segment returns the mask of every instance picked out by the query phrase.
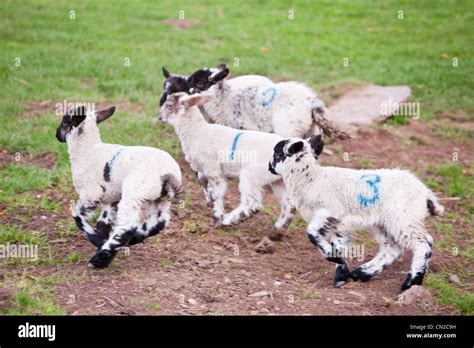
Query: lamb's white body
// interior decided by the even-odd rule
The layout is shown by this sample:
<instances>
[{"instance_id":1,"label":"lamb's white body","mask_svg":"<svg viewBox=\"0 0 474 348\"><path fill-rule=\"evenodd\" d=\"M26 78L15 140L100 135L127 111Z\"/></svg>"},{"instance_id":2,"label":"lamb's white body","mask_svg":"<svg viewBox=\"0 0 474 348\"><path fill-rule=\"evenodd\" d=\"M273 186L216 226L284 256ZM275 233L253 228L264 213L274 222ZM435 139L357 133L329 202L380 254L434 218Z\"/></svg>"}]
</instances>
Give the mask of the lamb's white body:
<instances>
[{"instance_id":1,"label":"lamb's white body","mask_svg":"<svg viewBox=\"0 0 474 348\"><path fill-rule=\"evenodd\" d=\"M251 87L257 87L272 84L273 82L268 78L264 76L258 75L242 75L226 80L230 88L234 91Z\"/></svg>"},{"instance_id":2,"label":"lamb's white body","mask_svg":"<svg viewBox=\"0 0 474 348\"><path fill-rule=\"evenodd\" d=\"M252 80L248 79L244 87L236 88L228 80L223 80L219 83L210 87L208 91L215 98L208 103L202 106L201 110L208 121L238 129L255 130L278 134L284 137L304 137L312 135L317 131L315 124L315 118L322 117L324 110L324 104L311 89L303 84L295 82L268 83L262 84L263 80L258 80L251 86Z\"/></svg>"},{"instance_id":3,"label":"lamb's white body","mask_svg":"<svg viewBox=\"0 0 474 348\"><path fill-rule=\"evenodd\" d=\"M166 152L155 148L138 146L126 146L102 143L93 113L90 113L78 128L73 130L67 137L73 182L76 191L79 197L73 215L78 226L92 243L98 247L98 252L90 262L96 267L107 266L100 263L94 264L101 252L107 251L113 255L125 244L134 244L142 241L149 236L156 234L170 222L170 202L179 192L181 185L181 171L176 161ZM96 229L90 226L87 220L95 208L99 206L103 207ZM141 210L144 205L148 210L146 224L140 225Z\"/></svg>"},{"instance_id":4,"label":"lamb's white body","mask_svg":"<svg viewBox=\"0 0 474 348\"><path fill-rule=\"evenodd\" d=\"M281 178L268 172L268 160L272 154L274 145L283 138L279 135L253 131L241 131L221 125L207 123L198 108L194 106L187 110L181 109L175 113L168 114L166 110L174 96L172 95L163 106L160 115L161 120L172 124L180 140L183 152L192 169L198 173L198 180L204 188L206 198L213 206L215 219L223 219L222 224L227 225L236 222L242 214L248 217L254 212L260 209L262 198L262 191L265 186L270 185L281 204L281 213L274 226L280 228L289 223L292 217L291 204L288 200ZM239 178L239 189L241 193L241 201L239 206L227 215L224 210L224 197L227 187L227 178ZM194 98L198 95L194 95L188 98Z\"/></svg>"},{"instance_id":5,"label":"lamb's white body","mask_svg":"<svg viewBox=\"0 0 474 348\"><path fill-rule=\"evenodd\" d=\"M360 170L332 167L322 167L315 160L307 141L302 151L286 158L282 163L274 162L278 169L277 171L283 178L293 204L308 223L308 235L311 240L329 260L337 263L335 285L349 276L356 280L367 280L378 274L397 259L407 249L411 249L414 253L411 271L403 287L405 289L414 284L420 284L427 269L433 240L424 227L424 219L429 215L441 215L444 210L430 190L410 172L396 169ZM349 274L347 267L341 256L348 250L347 245L353 232L362 229L372 229L380 245L380 251L374 258ZM291 144L302 140L292 140L286 145L288 149Z\"/></svg>"}]
</instances>

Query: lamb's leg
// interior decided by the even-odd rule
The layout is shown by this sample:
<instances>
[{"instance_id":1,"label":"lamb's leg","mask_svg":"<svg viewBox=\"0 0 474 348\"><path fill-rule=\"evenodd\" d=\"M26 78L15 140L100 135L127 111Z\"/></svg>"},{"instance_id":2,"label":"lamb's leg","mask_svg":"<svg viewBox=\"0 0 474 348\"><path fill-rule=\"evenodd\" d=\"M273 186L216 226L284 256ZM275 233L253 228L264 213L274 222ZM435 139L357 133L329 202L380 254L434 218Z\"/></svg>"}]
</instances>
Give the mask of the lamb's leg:
<instances>
[{"instance_id":1,"label":"lamb's leg","mask_svg":"<svg viewBox=\"0 0 474 348\"><path fill-rule=\"evenodd\" d=\"M101 213L97 222L96 223L96 229L97 233L101 235L102 239L104 240L108 239L110 233L116 217L117 208L117 204L109 204L103 206Z\"/></svg>"},{"instance_id":2,"label":"lamb's leg","mask_svg":"<svg viewBox=\"0 0 474 348\"><path fill-rule=\"evenodd\" d=\"M171 217L170 213L171 203L165 196L159 200L152 202L149 207L147 214L147 219L142 225L140 230L132 237L128 243L128 245L132 245L143 242L147 238L159 234L161 230L168 226Z\"/></svg>"},{"instance_id":3,"label":"lamb's leg","mask_svg":"<svg viewBox=\"0 0 474 348\"><path fill-rule=\"evenodd\" d=\"M424 276L428 268L430 259L432 254L432 246L433 240L431 236L426 233L425 232L423 236L412 238L411 248L413 252L413 256L410 273L408 274L406 279L401 288L403 290L409 289L413 285L421 285L423 281ZM419 232L416 234L419 235Z\"/></svg>"},{"instance_id":4,"label":"lamb's leg","mask_svg":"<svg viewBox=\"0 0 474 348\"><path fill-rule=\"evenodd\" d=\"M341 258L348 258L348 245L350 241L350 232L342 231L337 224L335 231L334 229L332 232L331 239L331 244L333 251L337 251L337 255L341 255ZM335 274L333 281L334 287L338 288L345 284L350 275L350 271L346 262L342 263L336 263L336 267Z\"/></svg>"},{"instance_id":5,"label":"lamb's leg","mask_svg":"<svg viewBox=\"0 0 474 348\"><path fill-rule=\"evenodd\" d=\"M357 268L351 272L350 277L355 281L362 281L364 282L381 273L385 268L389 266L401 256L403 249L398 245L395 242L385 230L376 228L375 233L375 237L380 246L379 251L373 259Z\"/></svg>"},{"instance_id":6,"label":"lamb's leg","mask_svg":"<svg viewBox=\"0 0 474 348\"><path fill-rule=\"evenodd\" d=\"M204 192L206 201L208 204L212 204L212 201L209 193L208 192L208 185L209 181L207 177L201 172L196 172L197 179L199 183L202 187Z\"/></svg>"},{"instance_id":7,"label":"lamb's leg","mask_svg":"<svg viewBox=\"0 0 474 348\"><path fill-rule=\"evenodd\" d=\"M280 202L281 210L280 214L277 220L274 225L278 229L286 227L290 224L293 217L292 208L292 204L287 193L287 190L282 182L278 182L271 184L272 191L279 201Z\"/></svg>"},{"instance_id":8,"label":"lamb's leg","mask_svg":"<svg viewBox=\"0 0 474 348\"><path fill-rule=\"evenodd\" d=\"M128 199L123 198L118 205L117 220L115 225L108 239L97 252L89 261L89 266L97 268L105 268L109 266L119 249L128 244L129 242L137 232L139 230L141 202L140 200Z\"/></svg>"},{"instance_id":9,"label":"lamb's leg","mask_svg":"<svg viewBox=\"0 0 474 348\"><path fill-rule=\"evenodd\" d=\"M252 175L247 175L246 173L242 172L240 176L239 186L239 190L241 194L241 201L238 207L225 216L222 222L223 225L230 225L240 219L241 215L243 215L248 218L254 213L258 211L261 207L262 196L261 187L250 179Z\"/></svg>"},{"instance_id":10,"label":"lamb's leg","mask_svg":"<svg viewBox=\"0 0 474 348\"><path fill-rule=\"evenodd\" d=\"M225 213L224 206L224 199L225 193L227 189L227 183L224 177L208 177L208 182L207 191L208 195L213 207L214 217L219 220L224 217Z\"/></svg>"},{"instance_id":11,"label":"lamb's leg","mask_svg":"<svg viewBox=\"0 0 474 348\"><path fill-rule=\"evenodd\" d=\"M80 200L76 204L72 215L75 221L76 225L83 233L86 238L90 242L98 248L99 248L103 245L104 241L103 235L99 232L94 229L87 221L98 204L96 203L91 203L87 204Z\"/></svg>"}]
</instances>

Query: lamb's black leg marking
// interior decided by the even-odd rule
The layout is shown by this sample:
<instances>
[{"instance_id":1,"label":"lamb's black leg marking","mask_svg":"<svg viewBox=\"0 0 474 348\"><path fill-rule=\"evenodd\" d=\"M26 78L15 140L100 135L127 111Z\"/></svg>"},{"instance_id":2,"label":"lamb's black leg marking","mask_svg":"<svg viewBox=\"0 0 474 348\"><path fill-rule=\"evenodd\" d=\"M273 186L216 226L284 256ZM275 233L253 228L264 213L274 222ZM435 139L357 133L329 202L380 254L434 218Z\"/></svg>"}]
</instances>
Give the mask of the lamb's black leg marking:
<instances>
[{"instance_id":1,"label":"lamb's black leg marking","mask_svg":"<svg viewBox=\"0 0 474 348\"><path fill-rule=\"evenodd\" d=\"M369 280L374 276L377 274L370 274L363 271L361 267L358 267L351 272L349 276L355 281L358 281L365 282Z\"/></svg>"},{"instance_id":2,"label":"lamb's black leg marking","mask_svg":"<svg viewBox=\"0 0 474 348\"><path fill-rule=\"evenodd\" d=\"M92 228L87 221L87 219L90 215L93 210L97 207L97 204L89 205L87 207L80 202L79 201L76 205L73 215L76 225L83 233L88 240L90 242L99 249L103 245L104 239L101 234Z\"/></svg>"},{"instance_id":3,"label":"lamb's black leg marking","mask_svg":"<svg viewBox=\"0 0 474 348\"><path fill-rule=\"evenodd\" d=\"M333 244L329 244L323 237L328 233L335 233L339 220L333 217L328 217L326 221L323 226L317 229L317 233L308 233L308 237L312 244L316 246L326 258L328 261L333 262L339 264L344 264L345 262L341 256L342 254L342 250L336 250Z\"/></svg>"},{"instance_id":4,"label":"lamb's black leg marking","mask_svg":"<svg viewBox=\"0 0 474 348\"><path fill-rule=\"evenodd\" d=\"M101 250L99 249L95 255L90 259L88 266L93 268L102 269L108 267L112 261L115 256L117 252L116 250Z\"/></svg>"},{"instance_id":5,"label":"lamb's black leg marking","mask_svg":"<svg viewBox=\"0 0 474 348\"><path fill-rule=\"evenodd\" d=\"M343 285L349 277L350 273L349 269L346 263L339 263L336 265L336 269L335 276L333 282L335 287L337 288Z\"/></svg>"},{"instance_id":6,"label":"lamb's black leg marking","mask_svg":"<svg viewBox=\"0 0 474 348\"><path fill-rule=\"evenodd\" d=\"M401 288L402 291L409 289L411 286L416 285L422 285L425 273L426 272L419 272L413 277L411 273L408 274Z\"/></svg>"},{"instance_id":7,"label":"lamb's black leg marking","mask_svg":"<svg viewBox=\"0 0 474 348\"><path fill-rule=\"evenodd\" d=\"M106 244L104 244L102 249L98 250L96 254L90 259L88 266L90 267L102 269L108 267L111 263L117 252L122 246L127 245L134 234L136 234L137 229L138 228L134 227L128 230L119 232L112 236L112 238L108 240Z\"/></svg>"},{"instance_id":8,"label":"lamb's black leg marking","mask_svg":"<svg viewBox=\"0 0 474 348\"><path fill-rule=\"evenodd\" d=\"M427 236L430 238L422 239L417 243L412 246L413 253L413 257L411 270L407 277L402 286L402 291L409 289L412 285L421 285L423 281L425 274L428 269L430 259L432 255L432 240L431 236Z\"/></svg>"}]
</instances>

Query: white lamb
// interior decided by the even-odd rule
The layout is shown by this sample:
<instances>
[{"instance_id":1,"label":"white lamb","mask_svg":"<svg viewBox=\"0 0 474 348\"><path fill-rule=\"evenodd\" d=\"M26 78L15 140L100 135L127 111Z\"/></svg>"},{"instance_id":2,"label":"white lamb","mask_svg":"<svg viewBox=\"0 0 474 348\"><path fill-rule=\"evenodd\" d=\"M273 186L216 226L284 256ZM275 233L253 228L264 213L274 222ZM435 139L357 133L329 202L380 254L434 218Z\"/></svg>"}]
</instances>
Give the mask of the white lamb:
<instances>
[{"instance_id":1,"label":"white lamb","mask_svg":"<svg viewBox=\"0 0 474 348\"><path fill-rule=\"evenodd\" d=\"M85 107L80 107L65 114L56 132L57 139L68 144L73 183L79 198L74 210L73 216L78 227L89 241L97 247L96 255L89 260L89 266L97 268L105 268L111 263L118 250L125 245L131 245L141 242L146 238L157 234L168 225L170 218L170 210L171 200L175 199L180 192L181 186L181 171L175 160L167 153L156 148L136 146L126 146L102 143L97 124L109 118L115 112L115 107L95 112L87 111ZM104 207L95 229L86 221L97 206ZM142 206L148 207L146 223L140 224L140 215Z\"/></svg>"},{"instance_id":2,"label":"white lamb","mask_svg":"<svg viewBox=\"0 0 474 348\"><path fill-rule=\"evenodd\" d=\"M302 216L309 224L307 231L310 240L328 260L337 263L334 284L337 288L348 279L366 281L380 273L402 255L404 250L409 249L413 251L411 270L402 286L402 291L414 285L420 285L428 268L433 240L424 227L424 219L429 215L441 215L444 210L432 192L410 172L395 169L361 170L320 166L316 160L323 149L323 142L320 136L315 136L308 140L294 139L280 141L275 147L273 157L269 164L269 170L282 176L292 201ZM351 272L343 258L353 231L373 228L381 249L374 258Z\"/></svg>"},{"instance_id":3,"label":"white lamb","mask_svg":"<svg viewBox=\"0 0 474 348\"><path fill-rule=\"evenodd\" d=\"M350 138L348 134L336 129L324 116L324 103L317 97L315 92L303 84L295 82L288 82L274 83L268 78L257 75L240 76L229 80L223 80L230 73L225 64L221 64L216 68L201 68L189 76L171 75L165 68L163 72L165 77L164 90L160 100L160 107L166 100L167 96L177 92L196 93L208 91L215 99L200 108L207 122L222 124L236 129L255 130L279 134L285 137L301 137L310 136L319 132L318 126L326 135L342 139Z\"/></svg>"},{"instance_id":4,"label":"white lamb","mask_svg":"<svg viewBox=\"0 0 474 348\"><path fill-rule=\"evenodd\" d=\"M233 224L243 215L248 217L254 212L259 210L262 204L262 190L264 186L269 185L280 202L281 212L275 224L275 228L280 228L288 224L292 219L291 205L288 199L282 180L268 172L268 164L267 160L272 154L274 145L283 138L279 135L253 131L241 131L221 125L207 123L203 117L197 106L207 102L213 97L201 94L189 95L182 92L170 95L158 114L159 119L164 123L168 122L173 125L178 136L186 159L197 174L199 183L203 186L206 199L213 207L214 217L225 225ZM225 214L224 205L224 197L227 187L227 178L239 178L239 189L241 193L241 200L239 206L230 213Z\"/></svg>"}]
</instances>

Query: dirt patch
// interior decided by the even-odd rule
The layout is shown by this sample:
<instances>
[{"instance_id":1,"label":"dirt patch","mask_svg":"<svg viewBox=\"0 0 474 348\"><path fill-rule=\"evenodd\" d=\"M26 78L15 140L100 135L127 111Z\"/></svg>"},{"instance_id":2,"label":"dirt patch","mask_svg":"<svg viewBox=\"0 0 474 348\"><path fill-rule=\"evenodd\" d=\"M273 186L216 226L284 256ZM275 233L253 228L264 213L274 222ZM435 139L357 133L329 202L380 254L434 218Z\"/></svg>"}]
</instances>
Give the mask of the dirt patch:
<instances>
[{"instance_id":1,"label":"dirt patch","mask_svg":"<svg viewBox=\"0 0 474 348\"><path fill-rule=\"evenodd\" d=\"M4 167L11 164L26 165L34 165L40 168L52 170L56 166L58 158L58 154L49 152L34 156L26 152L22 152L10 153L5 149L0 151L0 168Z\"/></svg>"},{"instance_id":2,"label":"dirt patch","mask_svg":"<svg viewBox=\"0 0 474 348\"><path fill-rule=\"evenodd\" d=\"M20 120L28 120L28 119L41 117L46 112L55 114L60 118L64 113L65 101L55 101L48 100L44 101L27 101L25 104L25 111L21 117L20 115ZM129 101L102 101L100 102L94 103L96 111L98 110L109 107L113 105L117 106L117 111L142 112L142 106L137 103L133 103ZM86 80L90 83L94 83L94 80ZM89 104L85 102L83 102L77 102L79 104ZM72 101L68 101L67 103L77 103Z\"/></svg>"},{"instance_id":3,"label":"dirt patch","mask_svg":"<svg viewBox=\"0 0 474 348\"><path fill-rule=\"evenodd\" d=\"M12 296L14 292L14 290L10 288L0 288L0 313L4 313L8 311L12 306L13 301Z\"/></svg>"},{"instance_id":4,"label":"dirt patch","mask_svg":"<svg viewBox=\"0 0 474 348\"><path fill-rule=\"evenodd\" d=\"M190 19L192 20L184 19L176 19L168 18L163 20L162 19L161 23L166 25L171 26L178 28L182 30L187 30L193 26L200 24L201 22L200 20L196 20Z\"/></svg>"}]
</instances>

